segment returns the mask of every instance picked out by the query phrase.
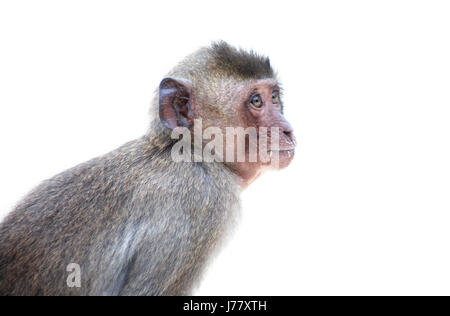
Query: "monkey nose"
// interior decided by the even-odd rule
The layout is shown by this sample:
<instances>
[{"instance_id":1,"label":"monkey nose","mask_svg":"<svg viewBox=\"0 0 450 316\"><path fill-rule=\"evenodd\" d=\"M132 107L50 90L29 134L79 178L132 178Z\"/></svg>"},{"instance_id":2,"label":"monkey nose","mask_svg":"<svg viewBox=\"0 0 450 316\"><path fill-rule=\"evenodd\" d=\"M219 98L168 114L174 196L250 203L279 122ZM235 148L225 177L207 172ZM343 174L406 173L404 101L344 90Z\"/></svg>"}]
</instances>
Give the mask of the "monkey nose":
<instances>
[{"instance_id":1,"label":"monkey nose","mask_svg":"<svg viewBox=\"0 0 450 316\"><path fill-rule=\"evenodd\" d=\"M295 146L296 144L296 140L292 129L288 129L290 130L284 130L283 132L284 134L291 143Z\"/></svg>"}]
</instances>

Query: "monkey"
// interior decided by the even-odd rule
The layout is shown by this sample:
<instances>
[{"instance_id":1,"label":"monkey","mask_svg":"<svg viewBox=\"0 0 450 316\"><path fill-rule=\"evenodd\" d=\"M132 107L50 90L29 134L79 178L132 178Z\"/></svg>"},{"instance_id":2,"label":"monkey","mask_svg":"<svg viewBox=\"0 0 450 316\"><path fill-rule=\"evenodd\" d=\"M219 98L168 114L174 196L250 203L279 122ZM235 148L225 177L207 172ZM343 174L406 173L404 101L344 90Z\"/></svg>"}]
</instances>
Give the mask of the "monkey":
<instances>
[{"instance_id":1,"label":"monkey","mask_svg":"<svg viewBox=\"0 0 450 316\"><path fill-rule=\"evenodd\" d=\"M53 296L129 296L148 295L159 296L190 295L198 284L208 260L232 226L240 208L240 194L266 170L271 168L282 169L289 165L294 156L296 143L292 128L284 116L281 85L268 57L218 41L199 49L186 57L162 79L152 102L150 126L144 136L127 143L112 152L83 163L42 182L17 204L0 225L0 295ZM278 155L279 164L275 167L259 158L255 161L174 161L171 151L179 139L172 138L172 133L181 127L193 134L198 119L202 120L202 131L213 126L224 132L226 127L261 128L266 127L279 132L276 149L266 151ZM79 265L79 284L75 286L69 282L69 266ZM225 154L234 153L237 147L225 145L217 149ZM248 158L249 142L246 134L245 157ZM274 143L272 132L267 132L268 143ZM199 145L204 148L206 141L202 140Z\"/></svg>"}]
</instances>

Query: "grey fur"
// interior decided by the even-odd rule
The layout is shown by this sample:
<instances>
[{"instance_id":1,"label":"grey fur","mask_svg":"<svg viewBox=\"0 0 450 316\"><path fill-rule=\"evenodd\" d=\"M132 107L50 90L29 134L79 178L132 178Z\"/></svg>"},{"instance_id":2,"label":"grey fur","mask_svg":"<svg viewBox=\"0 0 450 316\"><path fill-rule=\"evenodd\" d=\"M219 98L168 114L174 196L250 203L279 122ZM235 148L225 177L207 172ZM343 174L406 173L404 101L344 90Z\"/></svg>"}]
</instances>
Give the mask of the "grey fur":
<instances>
[{"instance_id":1,"label":"grey fur","mask_svg":"<svg viewBox=\"0 0 450 316\"><path fill-rule=\"evenodd\" d=\"M239 206L239 191L238 182L234 175L220 164L175 163L170 161L170 151L156 152L147 137L141 137L102 157L91 160L44 182L22 201L0 226L0 295L181 295L189 293L218 237L232 219ZM81 265L82 288L68 288L66 266L71 262Z\"/></svg>"},{"instance_id":2,"label":"grey fur","mask_svg":"<svg viewBox=\"0 0 450 316\"><path fill-rule=\"evenodd\" d=\"M221 163L175 163L170 158L171 145L170 132L154 115L148 134L126 144L110 153L77 166L43 182L19 203L0 225L0 295L190 295L211 252L217 245L239 208L240 178ZM268 59L232 48L221 42L189 56L173 70L172 74L191 80L198 96L212 95L217 81L225 77L234 75L247 78L273 75ZM66 268L72 262L81 266L81 288L68 287L66 282L68 275ZM200 92L203 81L210 84L208 92ZM157 101L152 106L152 115L157 112ZM219 78L214 82L210 76Z\"/></svg>"}]
</instances>

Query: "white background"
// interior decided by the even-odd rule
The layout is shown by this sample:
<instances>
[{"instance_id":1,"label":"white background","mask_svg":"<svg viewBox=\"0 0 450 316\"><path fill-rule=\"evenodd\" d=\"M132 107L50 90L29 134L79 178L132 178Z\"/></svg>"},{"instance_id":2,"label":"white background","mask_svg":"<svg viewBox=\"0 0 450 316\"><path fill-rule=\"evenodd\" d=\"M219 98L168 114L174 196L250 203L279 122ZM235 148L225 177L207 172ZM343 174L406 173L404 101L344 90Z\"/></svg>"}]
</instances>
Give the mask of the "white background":
<instances>
[{"instance_id":1,"label":"white background","mask_svg":"<svg viewBox=\"0 0 450 316\"><path fill-rule=\"evenodd\" d=\"M218 39L269 55L281 78L285 89L286 116L293 125L299 144L294 163L285 171L264 175L244 193L241 221L226 246L215 259L196 294L213 295L251 295L450 294L450 5L445 1L77 1L1 1L0 6L0 215L4 215L21 197L42 180L79 163L109 151L145 133L149 121L148 110L153 92L166 72L185 55Z\"/></svg>"}]
</instances>

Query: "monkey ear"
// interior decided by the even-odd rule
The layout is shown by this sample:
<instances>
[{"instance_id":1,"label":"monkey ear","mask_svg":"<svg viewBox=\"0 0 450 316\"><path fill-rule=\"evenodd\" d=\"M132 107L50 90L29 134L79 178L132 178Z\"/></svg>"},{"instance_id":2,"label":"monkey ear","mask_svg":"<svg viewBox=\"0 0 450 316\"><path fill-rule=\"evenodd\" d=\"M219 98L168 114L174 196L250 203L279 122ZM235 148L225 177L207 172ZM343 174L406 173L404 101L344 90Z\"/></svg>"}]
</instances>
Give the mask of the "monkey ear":
<instances>
[{"instance_id":1,"label":"monkey ear","mask_svg":"<svg viewBox=\"0 0 450 316\"><path fill-rule=\"evenodd\" d=\"M168 77L162 80L159 87L159 116L163 124L168 128L173 129L176 127L185 127L190 128L193 124L194 116L192 102L192 84L187 80Z\"/></svg>"}]
</instances>

